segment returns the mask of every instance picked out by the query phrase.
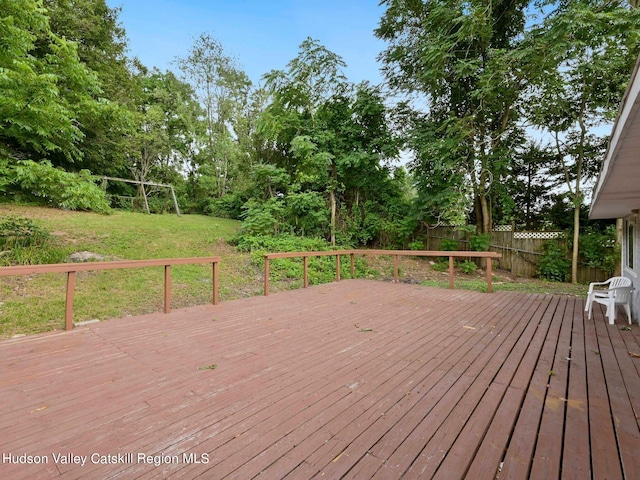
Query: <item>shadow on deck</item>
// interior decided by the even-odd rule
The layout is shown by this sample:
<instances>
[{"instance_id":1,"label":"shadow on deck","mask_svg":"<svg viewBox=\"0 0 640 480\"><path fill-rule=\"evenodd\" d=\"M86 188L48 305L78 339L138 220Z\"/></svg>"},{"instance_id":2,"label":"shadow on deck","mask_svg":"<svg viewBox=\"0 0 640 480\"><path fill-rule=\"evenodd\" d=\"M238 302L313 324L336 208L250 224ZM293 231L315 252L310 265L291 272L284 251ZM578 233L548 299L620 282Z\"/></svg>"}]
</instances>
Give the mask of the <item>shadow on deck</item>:
<instances>
[{"instance_id":1,"label":"shadow on deck","mask_svg":"<svg viewBox=\"0 0 640 480\"><path fill-rule=\"evenodd\" d=\"M504 292L491 294L360 280L350 280L299 290L205 306L93 324L67 333L46 334L0 342L0 478L171 478L244 479L431 478L454 479L640 478L639 432L640 392L640 329L623 330L624 316L613 327L606 324L602 310L596 307L594 320L585 319L583 299Z\"/></svg>"}]
</instances>

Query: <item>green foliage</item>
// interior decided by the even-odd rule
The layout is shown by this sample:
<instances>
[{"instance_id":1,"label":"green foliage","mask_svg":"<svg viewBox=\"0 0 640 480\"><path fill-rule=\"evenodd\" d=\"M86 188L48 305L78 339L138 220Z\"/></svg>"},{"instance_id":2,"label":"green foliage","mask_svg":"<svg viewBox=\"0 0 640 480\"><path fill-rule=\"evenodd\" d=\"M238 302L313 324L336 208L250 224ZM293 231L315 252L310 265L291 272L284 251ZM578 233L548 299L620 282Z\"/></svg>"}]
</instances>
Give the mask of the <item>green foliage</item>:
<instances>
[{"instance_id":1,"label":"green foliage","mask_svg":"<svg viewBox=\"0 0 640 480\"><path fill-rule=\"evenodd\" d=\"M252 264L262 267L264 263L264 253L289 252L324 251L351 247L347 246L332 247L330 243L323 239L290 235L269 236L265 235L249 235L243 233L234 239L238 249L243 252L251 252L251 258ZM334 280L336 268L335 256L327 257L308 257L308 276L310 284L326 283ZM286 258L270 260L270 269L273 280L303 280L303 263L301 258L295 258L291 259ZM356 258L356 276L367 274L366 262L360 258ZM350 277L350 263L343 261L341 265L341 276L346 278Z\"/></svg>"},{"instance_id":2,"label":"green foliage","mask_svg":"<svg viewBox=\"0 0 640 480\"><path fill-rule=\"evenodd\" d=\"M207 206L205 207L204 212L205 214L217 217L233 219L240 219L242 215L242 208L245 201L243 197L240 193L228 193L219 198L211 199Z\"/></svg>"},{"instance_id":3,"label":"green foliage","mask_svg":"<svg viewBox=\"0 0 640 480\"><path fill-rule=\"evenodd\" d=\"M616 245L616 231L614 225L610 225L604 232L594 231L580 235L580 251L586 262L591 267L601 269L612 274L620 257L619 250Z\"/></svg>"},{"instance_id":4,"label":"green foliage","mask_svg":"<svg viewBox=\"0 0 640 480\"><path fill-rule=\"evenodd\" d=\"M449 239L442 239L441 242L441 249L444 251L457 251L458 249L458 242L457 240Z\"/></svg>"},{"instance_id":5,"label":"green foliage","mask_svg":"<svg viewBox=\"0 0 640 480\"><path fill-rule=\"evenodd\" d=\"M470 260L467 259L462 262L458 264L458 266L464 274L471 274L476 272L477 268L477 267L476 263Z\"/></svg>"},{"instance_id":6,"label":"green foliage","mask_svg":"<svg viewBox=\"0 0 640 480\"><path fill-rule=\"evenodd\" d=\"M469 238L469 245L471 250L480 252L483 251L488 251L491 243L491 234L480 234L478 235L471 235Z\"/></svg>"},{"instance_id":7,"label":"green foliage","mask_svg":"<svg viewBox=\"0 0 640 480\"><path fill-rule=\"evenodd\" d=\"M566 253L564 249L555 242L549 241L544 243L541 250L542 254L538 261L537 268L537 275L541 278L549 280L562 282L566 280L570 269L570 262L566 257Z\"/></svg>"},{"instance_id":8,"label":"green foliage","mask_svg":"<svg viewBox=\"0 0 640 480\"><path fill-rule=\"evenodd\" d=\"M408 246L410 250L418 251L424 249L424 239L419 239L409 243Z\"/></svg>"},{"instance_id":9,"label":"green foliage","mask_svg":"<svg viewBox=\"0 0 640 480\"><path fill-rule=\"evenodd\" d=\"M280 230L281 219L284 209L283 203L276 198L272 198L266 202L262 203L252 199L247 202L244 206L242 229L248 235L277 235Z\"/></svg>"},{"instance_id":10,"label":"green foliage","mask_svg":"<svg viewBox=\"0 0 640 480\"><path fill-rule=\"evenodd\" d=\"M43 245L49 240L50 234L44 229L37 225L31 219L20 217L9 217L0 222L0 249L11 248L18 246L23 247Z\"/></svg>"},{"instance_id":11,"label":"green foliage","mask_svg":"<svg viewBox=\"0 0 640 480\"><path fill-rule=\"evenodd\" d=\"M47 230L39 226L29 219L21 217L10 217L0 221L0 265L26 265L64 262L67 255L66 249L58 247Z\"/></svg>"},{"instance_id":12,"label":"green foliage","mask_svg":"<svg viewBox=\"0 0 640 480\"><path fill-rule=\"evenodd\" d=\"M109 204L102 189L95 185L90 172L84 170L76 174L70 173L58 168L54 168L49 161L38 163L28 160L19 162L15 169L16 184L25 192L43 200L53 206L69 210L81 210L94 211L100 213L110 213Z\"/></svg>"},{"instance_id":13,"label":"green foliage","mask_svg":"<svg viewBox=\"0 0 640 480\"><path fill-rule=\"evenodd\" d=\"M439 258L439 259L434 262L432 266L433 269L439 272L444 272L448 270L449 268L449 264L448 259Z\"/></svg>"}]
</instances>

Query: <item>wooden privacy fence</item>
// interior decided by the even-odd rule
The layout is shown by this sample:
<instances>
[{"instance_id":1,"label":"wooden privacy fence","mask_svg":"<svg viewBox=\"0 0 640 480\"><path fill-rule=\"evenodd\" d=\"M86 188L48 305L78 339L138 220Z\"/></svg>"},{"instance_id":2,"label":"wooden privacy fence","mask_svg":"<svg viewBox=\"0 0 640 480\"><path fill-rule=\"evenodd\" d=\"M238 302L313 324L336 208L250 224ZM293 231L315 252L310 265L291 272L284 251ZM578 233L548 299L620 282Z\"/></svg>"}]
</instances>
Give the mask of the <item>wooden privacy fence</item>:
<instances>
[{"instance_id":1,"label":"wooden privacy fence","mask_svg":"<svg viewBox=\"0 0 640 480\"><path fill-rule=\"evenodd\" d=\"M265 296L269 294L270 260L281 258L290 258L303 257L303 287L308 288L308 257L331 256L336 256L336 281L340 281L340 268L341 262L340 257L349 255L351 264L351 275L355 277L355 255L389 255L394 257L394 282L397 283L399 279L398 267L399 261L399 256L449 257L449 288L454 289L454 258L460 257L473 258L486 258L487 262L486 269L487 291L492 293L492 258L501 258L500 254L493 252L451 251L427 251L385 250L341 250L339 251L304 252L293 252L273 253L265 254L264 291Z\"/></svg>"},{"instance_id":2,"label":"wooden privacy fence","mask_svg":"<svg viewBox=\"0 0 640 480\"><path fill-rule=\"evenodd\" d=\"M489 248L502 254L498 264L499 268L509 271L515 275L532 278L537 276L538 262L542 256L541 249L545 242L553 242L564 249L568 248L565 232L549 231L514 231L510 230L496 230L491 233L491 243ZM428 250L441 248L442 240L454 240L458 242L457 249L462 250L469 249L468 232L451 226L441 226L437 227L428 227L425 233L424 246ZM610 272L590 267L583 262L579 262L578 271L578 283L588 283L594 281L602 281L610 276Z\"/></svg>"},{"instance_id":3,"label":"wooden privacy fence","mask_svg":"<svg viewBox=\"0 0 640 480\"><path fill-rule=\"evenodd\" d=\"M218 305L218 264L222 258L218 257L201 257L199 258L181 258L123 261L55 264L0 267L0 276L7 276L52 273L67 273L65 312L65 329L70 331L73 327L73 304L76 272L86 271L122 269L164 266L164 313L170 313L171 266L176 265L211 263L213 268L213 304Z\"/></svg>"}]
</instances>

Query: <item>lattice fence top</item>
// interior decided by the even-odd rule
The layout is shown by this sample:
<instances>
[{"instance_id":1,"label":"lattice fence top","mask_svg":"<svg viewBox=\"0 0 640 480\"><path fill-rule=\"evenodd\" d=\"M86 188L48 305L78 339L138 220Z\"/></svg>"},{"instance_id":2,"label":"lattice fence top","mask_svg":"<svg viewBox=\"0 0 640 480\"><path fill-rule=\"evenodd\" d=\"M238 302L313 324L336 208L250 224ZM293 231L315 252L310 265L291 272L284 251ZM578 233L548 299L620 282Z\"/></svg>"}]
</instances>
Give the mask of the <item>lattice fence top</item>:
<instances>
[{"instance_id":1,"label":"lattice fence top","mask_svg":"<svg viewBox=\"0 0 640 480\"><path fill-rule=\"evenodd\" d=\"M495 227L494 225L493 231L500 232L508 232L513 230L513 226L511 225L496 225Z\"/></svg>"},{"instance_id":2,"label":"lattice fence top","mask_svg":"<svg viewBox=\"0 0 640 480\"><path fill-rule=\"evenodd\" d=\"M527 231L523 232L514 232L513 239L549 239L562 238L565 236L565 232L559 231Z\"/></svg>"}]
</instances>

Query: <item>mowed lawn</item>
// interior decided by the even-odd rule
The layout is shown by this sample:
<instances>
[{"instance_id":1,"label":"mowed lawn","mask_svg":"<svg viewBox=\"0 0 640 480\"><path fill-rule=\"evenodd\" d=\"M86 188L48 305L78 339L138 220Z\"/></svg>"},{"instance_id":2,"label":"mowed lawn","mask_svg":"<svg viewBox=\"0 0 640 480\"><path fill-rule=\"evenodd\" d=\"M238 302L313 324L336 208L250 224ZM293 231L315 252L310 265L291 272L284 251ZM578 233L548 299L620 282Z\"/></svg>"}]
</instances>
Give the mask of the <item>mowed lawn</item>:
<instances>
[{"instance_id":1,"label":"mowed lawn","mask_svg":"<svg viewBox=\"0 0 640 480\"><path fill-rule=\"evenodd\" d=\"M237 253L236 249L227 243L238 231L241 222L198 215L153 215L116 211L111 215L67 211L38 207L0 205L0 220L12 215L29 218L52 234L54 245L68 254L86 251L105 256L107 260L124 260L185 257L222 256L224 260L220 265L220 276L225 279L220 286L220 300L255 295L261 291L260 268L250 265L250 255ZM161 310L163 303L163 267L78 273L76 288L74 322L142 314ZM29 334L63 328L66 274L47 274L15 277L0 277L0 338L6 338L18 334ZM208 303L211 298L212 281L210 265L186 265L172 267L172 308Z\"/></svg>"}]
</instances>

